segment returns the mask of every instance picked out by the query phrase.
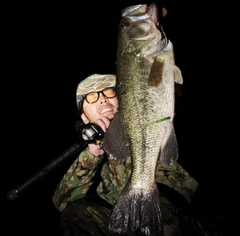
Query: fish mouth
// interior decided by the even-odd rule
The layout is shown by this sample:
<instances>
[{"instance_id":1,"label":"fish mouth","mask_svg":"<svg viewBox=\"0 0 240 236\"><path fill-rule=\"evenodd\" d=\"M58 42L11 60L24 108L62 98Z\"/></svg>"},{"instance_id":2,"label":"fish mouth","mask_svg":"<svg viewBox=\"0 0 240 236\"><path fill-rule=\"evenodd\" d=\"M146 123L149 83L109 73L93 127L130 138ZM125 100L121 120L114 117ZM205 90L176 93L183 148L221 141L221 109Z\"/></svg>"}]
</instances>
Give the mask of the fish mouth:
<instances>
[{"instance_id":1,"label":"fish mouth","mask_svg":"<svg viewBox=\"0 0 240 236\"><path fill-rule=\"evenodd\" d=\"M122 17L126 17L126 16L130 17L133 21L137 21L137 20L150 18L152 22L156 24L157 25L159 24L158 13L158 8L156 4L157 3L153 3L148 6L145 4L141 4L132 6L127 8L122 11Z\"/></svg>"},{"instance_id":2,"label":"fish mouth","mask_svg":"<svg viewBox=\"0 0 240 236\"><path fill-rule=\"evenodd\" d=\"M158 16L158 9L156 4L152 3L149 7L146 8L146 14L151 18L152 22L154 22L157 27L159 25Z\"/></svg>"},{"instance_id":3,"label":"fish mouth","mask_svg":"<svg viewBox=\"0 0 240 236\"><path fill-rule=\"evenodd\" d=\"M151 6L143 5L144 10L142 16L142 19L146 19L148 18L154 25L155 23L156 28L159 29L159 20L158 16L159 16L158 12L158 8L156 4L154 3L153 3L149 5ZM134 40L147 40L155 37L155 31L150 32L152 33L146 35L142 37L134 38ZM140 19L141 17L136 17Z\"/></svg>"}]
</instances>

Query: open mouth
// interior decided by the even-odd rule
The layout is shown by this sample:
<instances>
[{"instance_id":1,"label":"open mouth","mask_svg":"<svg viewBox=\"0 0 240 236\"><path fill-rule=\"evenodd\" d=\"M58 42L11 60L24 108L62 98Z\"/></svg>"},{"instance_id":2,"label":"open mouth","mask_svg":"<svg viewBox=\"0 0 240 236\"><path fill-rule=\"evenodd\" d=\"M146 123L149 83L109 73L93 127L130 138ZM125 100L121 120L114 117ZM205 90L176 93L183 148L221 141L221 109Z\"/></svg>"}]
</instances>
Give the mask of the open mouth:
<instances>
[{"instance_id":1,"label":"open mouth","mask_svg":"<svg viewBox=\"0 0 240 236\"><path fill-rule=\"evenodd\" d=\"M100 114L103 114L107 112L112 112L113 111L112 108L106 107L108 108L103 108L100 112Z\"/></svg>"},{"instance_id":2,"label":"open mouth","mask_svg":"<svg viewBox=\"0 0 240 236\"><path fill-rule=\"evenodd\" d=\"M158 25L158 10L156 4L151 4L150 6L146 8L146 12L154 23L157 25Z\"/></svg>"}]
</instances>

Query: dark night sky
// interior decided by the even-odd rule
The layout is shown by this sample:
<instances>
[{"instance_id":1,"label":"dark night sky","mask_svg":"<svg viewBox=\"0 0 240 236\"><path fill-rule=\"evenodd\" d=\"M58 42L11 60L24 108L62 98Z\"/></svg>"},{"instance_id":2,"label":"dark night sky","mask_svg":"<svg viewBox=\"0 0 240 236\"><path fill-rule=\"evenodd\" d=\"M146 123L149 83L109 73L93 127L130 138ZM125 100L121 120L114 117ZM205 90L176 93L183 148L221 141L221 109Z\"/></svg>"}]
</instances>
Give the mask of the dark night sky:
<instances>
[{"instance_id":1,"label":"dark night sky","mask_svg":"<svg viewBox=\"0 0 240 236\"><path fill-rule=\"evenodd\" d=\"M23 235L43 235L48 228L51 235L58 235L58 213L51 202L51 198L58 183L72 161L68 161L32 187L14 201L9 201L6 197L7 192L19 185L67 149L77 141L74 126L78 118L75 100L75 93L77 85L81 80L93 73L115 73L115 62L117 39L117 29L121 9L131 5L143 3L149 4L151 1L140 2L136 1L103 1L80 3L69 1L55 4L43 1L28 1L23 4L17 1L8 3L1 7L3 18L1 40L2 51L1 88L1 106L2 182L2 194L4 210L4 236ZM236 219L237 193L237 151L236 92L239 76L236 55L237 48L236 44L237 26L235 8L232 0L225 4L196 2L171 0L164 3L169 12L163 23L166 34L174 44L176 65L182 70L184 82L182 86L183 97L176 99L176 107L175 128L179 143L179 162L201 183L203 190L201 203L207 214L213 212L220 215L225 222L220 226L232 236L237 235L235 225Z\"/></svg>"}]
</instances>

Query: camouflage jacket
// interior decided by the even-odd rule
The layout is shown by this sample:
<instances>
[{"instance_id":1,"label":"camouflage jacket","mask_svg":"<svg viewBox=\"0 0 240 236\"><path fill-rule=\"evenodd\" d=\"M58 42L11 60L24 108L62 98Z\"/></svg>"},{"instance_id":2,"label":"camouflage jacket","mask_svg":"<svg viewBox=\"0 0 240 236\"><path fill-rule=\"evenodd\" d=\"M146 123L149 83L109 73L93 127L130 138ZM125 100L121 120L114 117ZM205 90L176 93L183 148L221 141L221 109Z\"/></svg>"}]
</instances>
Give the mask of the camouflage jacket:
<instances>
[{"instance_id":1,"label":"camouflage jacket","mask_svg":"<svg viewBox=\"0 0 240 236\"><path fill-rule=\"evenodd\" d=\"M129 157L124 164L121 164L116 160L109 157L104 162L104 156L93 156L89 151L87 147L85 150L81 152L77 158L70 167L65 175L64 175L55 192L52 199L55 206L60 212L64 210L68 202L71 202L77 199L86 197L87 193L94 182L94 178L100 171L100 175L97 180L98 184L96 188L98 195L109 203L113 205L118 198L131 173L131 161ZM156 182L164 184L175 190L185 197L188 202L191 202L192 197L198 188L198 182L191 176L176 162L168 167L164 167L158 164L156 170Z\"/></svg>"}]
</instances>

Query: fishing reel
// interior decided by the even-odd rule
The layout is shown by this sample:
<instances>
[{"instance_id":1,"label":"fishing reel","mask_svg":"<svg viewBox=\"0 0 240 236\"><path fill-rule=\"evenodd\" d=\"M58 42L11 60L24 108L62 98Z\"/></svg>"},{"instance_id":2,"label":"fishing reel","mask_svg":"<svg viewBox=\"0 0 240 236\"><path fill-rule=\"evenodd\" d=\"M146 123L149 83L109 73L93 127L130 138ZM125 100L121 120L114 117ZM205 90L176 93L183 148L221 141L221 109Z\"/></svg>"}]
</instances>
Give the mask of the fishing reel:
<instances>
[{"instance_id":1,"label":"fishing reel","mask_svg":"<svg viewBox=\"0 0 240 236\"><path fill-rule=\"evenodd\" d=\"M83 128L81 134L82 132L82 138L89 143L97 144L101 144L104 137L104 133L100 126L97 125L93 123L89 123Z\"/></svg>"}]
</instances>

